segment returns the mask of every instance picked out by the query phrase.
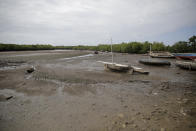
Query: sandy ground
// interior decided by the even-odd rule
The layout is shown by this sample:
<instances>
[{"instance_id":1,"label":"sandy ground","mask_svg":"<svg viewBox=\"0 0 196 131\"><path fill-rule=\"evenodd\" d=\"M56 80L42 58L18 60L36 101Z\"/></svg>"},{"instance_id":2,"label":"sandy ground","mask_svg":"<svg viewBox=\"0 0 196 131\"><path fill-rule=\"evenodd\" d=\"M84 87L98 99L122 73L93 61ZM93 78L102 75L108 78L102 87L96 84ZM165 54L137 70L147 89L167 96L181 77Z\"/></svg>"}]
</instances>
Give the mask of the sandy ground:
<instances>
[{"instance_id":1,"label":"sandy ground","mask_svg":"<svg viewBox=\"0 0 196 131\"><path fill-rule=\"evenodd\" d=\"M111 72L104 69L104 65L96 61L111 61L111 57L110 53L104 53L96 55L89 51L30 51L22 52L0 52L0 131L35 131L52 130L63 131L67 130L74 131L117 131L121 130L128 131L132 130L145 131L192 131L196 130L196 71L181 70L174 65L175 59L169 59L173 65L169 66L159 67L139 64L138 60L144 58L148 58L148 56L131 54L114 54L114 62L142 67L146 70L150 71L150 75ZM28 74L26 70L33 65L36 69L34 73Z\"/></svg>"}]
</instances>

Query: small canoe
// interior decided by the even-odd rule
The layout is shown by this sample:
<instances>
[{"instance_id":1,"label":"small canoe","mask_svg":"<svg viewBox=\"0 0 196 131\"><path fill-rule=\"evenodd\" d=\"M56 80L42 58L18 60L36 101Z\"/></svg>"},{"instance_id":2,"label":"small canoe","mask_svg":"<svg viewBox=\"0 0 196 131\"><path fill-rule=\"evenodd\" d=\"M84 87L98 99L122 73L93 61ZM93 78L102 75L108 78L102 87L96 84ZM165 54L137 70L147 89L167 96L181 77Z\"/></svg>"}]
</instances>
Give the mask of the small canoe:
<instances>
[{"instance_id":1,"label":"small canoe","mask_svg":"<svg viewBox=\"0 0 196 131\"><path fill-rule=\"evenodd\" d=\"M154 65L159 66L170 65L172 64L168 61L159 60L149 59L143 59L138 61L140 62L140 63L148 65Z\"/></svg>"},{"instance_id":2,"label":"small canoe","mask_svg":"<svg viewBox=\"0 0 196 131\"><path fill-rule=\"evenodd\" d=\"M149 55L153 58L175 58L174 55L169 52L159 51L150 51Z\"/></svg>"},{"instance_id":3,"label":"small canoe","mask_svg":"<svg viewBox=\"0 0 196 131\"><path fill-rule=\"evenodd\" d=\"M178 59L191 60L195 60L196 58L196 53L175 53L174 56Z\"/></svg>"},{"instance_id":4,"label":"small canoe","mask_svg":"<svg viewBox=\"0 0 196 131\"><path fill-rule=\"evenodd\" d=\"M183 69L194 70L196 70L196 62L186 62L180 61L176 61L175 65L176 63L176 67L177 66Z\"/></svg>"}]
</instances>

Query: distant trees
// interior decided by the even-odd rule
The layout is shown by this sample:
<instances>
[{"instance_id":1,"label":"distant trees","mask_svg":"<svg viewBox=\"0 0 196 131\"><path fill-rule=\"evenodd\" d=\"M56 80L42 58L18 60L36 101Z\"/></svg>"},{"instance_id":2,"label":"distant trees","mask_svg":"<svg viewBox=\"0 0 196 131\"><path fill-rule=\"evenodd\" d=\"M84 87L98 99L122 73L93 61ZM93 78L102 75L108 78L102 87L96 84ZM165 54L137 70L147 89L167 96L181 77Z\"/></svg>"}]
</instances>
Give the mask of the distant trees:
<instances>
[{"instance_id":1,"label":"distant trees","mask_svg":"<svg viewBox=\"0 0 196 131\"><path fill-rule=\"evenodd\" d=\"M143 43L141 42L130 42L126 43L124 42L120 44L113 44L113 52L126 53L147 53L150 49L150 45L152 45L154 50L158 50L156 51L164 49L165 51L165 45L164 47L163 43L157 43L159 42L154 43L150 43L147 41ZM111 45L98 45L98 50L107 51L111 51Z\"/></svg>"},{"instance_id":2,"label":"distant trees","mask_svg":"<svg viewBox=\"0 0 196 131\"><path fill-rule=\"evenodd\" d=\"M190 46L190 51L192 52L196 52L196 36L193 36L189 38L188 46Z\"/></svg>"},{"instance_id":3,"label":"distant trees","mask_svg":"<svg viewBox=\"0 0 196 131\"><path fill-rule=\"evenodd\" d=\"M169 50L172 52L178 53L176 52L182 53L191 52L195 52L196 54L196 36L193 36L189 38L189 41L182 41L176 42L173 46L169 47L168 51Z\"/></svg>"},{"instance_id":4,"label":"distant trees","mask_svg":"<svg viewBox=\"0 0 196 131\"><path fill-rule=\"evenodd\" d=\"M107 45L101 44L97 46L96 50L103 51L110 51L111 50L110 45Z\"/></svg>"},{"instance_id":5,"label":"distant trees","mask_svg":"<svg viewBox=\"0 0 196 131\"><path fill-rule=\"evenodd\" d=\"M175 43L174 45L170 46L171 45L165 46L163 42L155 42L151 43L147 41L143 42L127 42L129 43L124 42L119 44L113 44L113 52L126 53L147 53L150 49L150 44L151 46L153 51L168 51L176 53L177 52L181 53L190 52L196 52L196 36L191 36L193 37L190 37L188 42L186 41L180 41ZM111 45L105 44L101 44L97 46L73 46L72 49L81 50L92 50L107 51L111 51ZM67 47L65 46L64 48L66 49ZM70 47L69 49L71 49Z\"/></svg>"},{"instance_id":6,"label":"distant trees","mask_svg":"<svg viewBox=\"0 0 196 131\"><path fill-rule=\"evenodd\" d=\"M151 42L150 44L147 40L146 42L144 42L141 50L140 53L145 53L149 51L150 49Z\"/></svg>"},{"instance_id":7,"label":"distant trees","mask_svg":"<svg viewBox=\"0 0 196 131\"><path fill-rule=\"evenodd\" d=\"M51 45L38 45L40 44L34 45L24 45L10 44L4 44L0 43L0 51L18 51L33 50L51 50L55 48Z\"/></svg>"},{"instance_id":8,"label":"distant trees","mask_svg":"<svg viewBox=\"0 0 196 131\"><path fill-rule=\"evenodd\" d=\"M155 42L151 43L147 41L143 42L127 42L129 43L124 42L119 44L113 44L113 52L126 53L147 53L150 49L150 44L151 46L153 51L166 51L183 53L188 52L196 52L196 36L193 36L189 38L188 41L180 41L171 46L165 46L164 43L160 42ZM97 46L87 46L83 45L73 46L61 46L43 45L38 45L40 44L34 45L25 45L7 44L0 44L0 51L13 51L32 50L46 50L59 49L78 50L84 50L103 51L111 51L111 45L105 44L101 44Z\"/></svg>"},{"instance_id":9,"label":"distant trees","mask_svg":"<svg viewBox=\"0 0 196 131\"><path fill-rule=\"evenodd\" d=\"M163 43L155 42L152 44L152 50L155 51L163 51L167 48L166 47Z\"/></svg>"},{"instance_id":10,"label":"distant trees","mask_svg":"<svg viewBox=\"0 0 196 131\"><path fill-rule=\"evenodd\" d=\"M185 41L180 41L176 43L171 47L171 50L170 48L171 52L173 52L178 53L176 52L182 53L189 52L189 50L190 50L187 42Z\"/></svg>"}]
</instances>

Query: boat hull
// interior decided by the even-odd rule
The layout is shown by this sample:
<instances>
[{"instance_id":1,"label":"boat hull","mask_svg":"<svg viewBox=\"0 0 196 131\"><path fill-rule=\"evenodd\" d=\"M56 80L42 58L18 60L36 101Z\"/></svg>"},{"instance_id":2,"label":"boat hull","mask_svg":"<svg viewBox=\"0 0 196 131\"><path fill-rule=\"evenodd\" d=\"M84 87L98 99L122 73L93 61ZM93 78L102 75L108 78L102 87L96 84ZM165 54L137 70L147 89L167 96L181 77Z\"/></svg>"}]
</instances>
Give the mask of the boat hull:
<instances>
[{"instance_id":1,"label":"boat hull","mask_svg":"<svg viewBox=\"0 0 196 131\"><path fill-rule=\"evenodd\" d=\"M196 62L188 62L176 61L176 66L178 66L180 68L190 70L196 70Z\"/></svg>"},{"instance_id":2,"label":"boat hull","mask_svg":"<svg viewBox=\"0 0 196 131\"><path fill-rule=\"evenodd\" d=\"M149 55L153 58L176 58L173 56L157 56Z\"/></svg>"},{"instance_id":3,"label":"boat hull","mask_svg":"<svg viewBox=\"0 0 196 131\"><path fill-rule=\"evenodd\" d=\"M175 58L174 55L169 52L159 51L152 51L148 54L153 58Z\"/></svg>"},{"instance_id":4,"label":"boat hull","mask_svg":"<svg viewBox=\"0 0 196 131\"><path fill-rule=\"evenodd\" d=\"M180 53L182 54L178 53L173 55L178 59L191 60L195 60L196 58L196 53Z\"/></svg>"},{"instance_id":5,"label":"boat hull","mask_svg":"<svg viewBox=\"0 0 196 131\"><path fill-rule=\"evenodd\" d=\"M172 64L168 61L155 60L147 59L143 59L138 61L140 62L140 63L148 65L162 66L166 65L170 65Z\"/></svg>"},{"instance_id":6,"label":"boat hull","mask_svg":"<svg viewBox=\"0 0 196 131\"><path fill-rule=\"evenodd\" d=\"M104 65L106 69L108 69L112 71L119 72L126 72L131 68L128 66L121 66L114 64L106 64Z\"/></svg>"}]
</instances>

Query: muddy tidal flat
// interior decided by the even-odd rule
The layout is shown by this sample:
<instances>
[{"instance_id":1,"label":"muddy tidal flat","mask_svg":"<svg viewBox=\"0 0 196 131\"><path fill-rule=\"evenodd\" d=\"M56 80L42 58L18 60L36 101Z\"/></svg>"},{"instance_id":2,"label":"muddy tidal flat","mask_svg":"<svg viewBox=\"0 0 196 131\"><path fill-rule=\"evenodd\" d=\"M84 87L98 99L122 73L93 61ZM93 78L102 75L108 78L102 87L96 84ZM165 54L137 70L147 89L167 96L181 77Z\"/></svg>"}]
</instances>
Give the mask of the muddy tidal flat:
<instances>
[{"instance_id":1,"label":"muddy tidal flat","mask_svg":"<svg viewBox=\"0 0 196 131\"><path fill-rule=\"evenodd\" d=\"M174 63L176 59L166 59L171 62L171 66L165 66L161 67L145 65L138 63L139 59L149 58L149 56L134 54L128 54L114 53L114 62L140 67L150 72L149 75L134 73L120 73L104 70L104 65L96 61L106 61L111 62L111 53L103 53L95 54L90 51L79 51L53 50L51 51L29 51L7 52L0 52L0 131L91 131L196 131L196 71L183 70L176 67ZM30 74L25 71L33 66L36 70Z\"/></svg>"}]
</instances>

